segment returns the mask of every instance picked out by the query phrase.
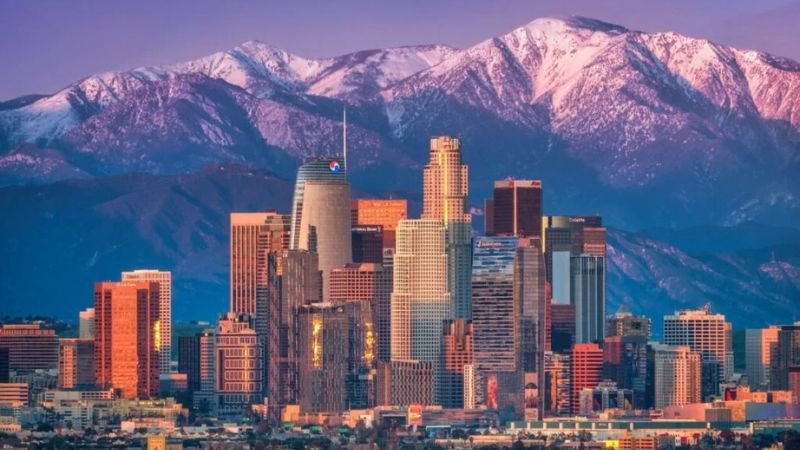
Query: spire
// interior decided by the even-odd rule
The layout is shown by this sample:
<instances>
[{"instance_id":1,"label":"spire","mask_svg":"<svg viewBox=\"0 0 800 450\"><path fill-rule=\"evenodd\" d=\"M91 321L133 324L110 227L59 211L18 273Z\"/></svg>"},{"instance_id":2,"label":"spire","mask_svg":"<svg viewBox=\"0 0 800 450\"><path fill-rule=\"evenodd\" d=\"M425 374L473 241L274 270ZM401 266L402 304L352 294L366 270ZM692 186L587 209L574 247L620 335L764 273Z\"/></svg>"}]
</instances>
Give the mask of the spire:
<instances>
[{"instance_id":1,"label":"spire","mask_svg":"<svg viewBox=\"0 0 800 450\"><path fill-rule=\"evenodd\" d=\"M343 164L346 176L347 171L349 168L347 164L347 124L346 105L343 108L343 132L342 136L343 156Z\"/></svg>"}]
</instances>

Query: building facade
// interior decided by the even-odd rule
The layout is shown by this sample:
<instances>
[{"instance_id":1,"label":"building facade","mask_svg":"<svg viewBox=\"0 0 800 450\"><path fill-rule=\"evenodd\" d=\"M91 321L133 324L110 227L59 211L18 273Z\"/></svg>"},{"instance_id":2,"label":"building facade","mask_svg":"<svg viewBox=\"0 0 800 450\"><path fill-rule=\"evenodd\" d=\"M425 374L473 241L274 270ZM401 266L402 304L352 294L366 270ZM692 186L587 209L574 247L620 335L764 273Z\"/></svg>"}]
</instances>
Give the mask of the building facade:
<instances>
[{"instance_id":1,"label":"building facade","mask_svg":"<svg viewBox=\"0 0 800 450\"><path fill-rule=\"evenodd\" d=\"M601 256L593 256L586 253L570 257L570 303L575 306L576 333L575 338L577 343L602 342L605 336L605 328L606 318L605 314L606 298L606 277L605 258Z\"/></svg>"},{"instance_id":2,"label":"building facade","mask_svg":"<svg viewBox=\"0 0 800 450\"><path fill-rule=\"evenodd\" d=\"M328 303L301 306L299 313L299 344L298 352L299 380L298 387L300 408L303 413L340 412L347 409L347 394L346 383L350 353L347 343L349 339L350 317L342 305L335 305Z\"/></svg>"},{"instance_id":3,"label":"building facade","mask_svg":"<svg viewBox=\"0 0 800 450\"><path fill-rule=\"evenodd\" d=\"M465 390L464 386L465 366L473 364L473 349L474 343L472 322L462 319L445 320L442 329L442 344L440 370L436 392L438 404L445 408L464 408Z\"/></svg>"},{"instance_id":4,"label":"building facade","mask_svg":"<svg viewBox=\"0 0 800 450\"><path fill-rule=\"evenodd\" d=\"M94 363L94 340L81 338L63 338L59 340L59 372L58 385L60 389L73 389L79 387L95 386Z\"/></svg>"},{"instance_id":5,"label":"building facade","mask_svg":"<svg viewBox=\"0 0 800 450\"><path fill-rule=\"evenodd\" d=\"M407 218L407 201L403 199L353 199L351 203L352 222L354 226L380 226L382 230L383 248L395 248L395 239L396 231L399 221Z\"/></svg>"},{"instance_id":6,"label":"building facade","mask_svg":"<svg viewBox=\"0 0 800 450\"><path fill-rule=\"evenodd\" d=\"M44 327L41 323L23 324L7 324L0 327L0 348L8 349L8 370L19 373L30 372L37 370L54 370L58 368L59 354L59 342L55 330Z\"/></svg>"},{"instance_id":7,"label":"building facade","mask_svg":"<svg viewBox=\"0 0 800 450\"><path fill-rule=\"evenodd\" d=\"M493 198L486 201L484 214L485 220L485 231L487 236L497 235L502 236L529 237L540 237L541 233L542 207L542 184L540 180L521 180L507 179L494 182Z\"/></svg>"},{"instance_id":8,"label":"building facade","mask_svg":"<svg viewBox=\"0 0 800 450\"><path fill-rule=\"evenodd\" d=\"M455 318L471 319L471 285L470 281L472 260L471 225L471 217L467 208L468 182L468 168L461 160L460 140L450 136L431 137L430 146L430 158L424 169L423 178L423 206L422 219L442 221L444 225L447 257L447 274L448 290L451 294L452 312Z\"/></svg>"},{"instance_id":9,"label":"building facade","mask_svg":"<svg viewBox=\"0 0 800 450\"><path fill-rule=\"evenodd\" d=\"M653 346L654 352L654 408L664 408L670 406L678 406L701 402L701 355L697 352L692 351L689 346L674 346L658 344Z\"/></svg>"},{"instance_id":10,"label":"building facade","mask_svg":"<svg viewBox=\"0 0 800 450\"><path fill-rule=\"evenodd\" d=\"M79 312L79 337L85 339L92 339L94 336L94 323L95 313L94 308L91 307L86 309Z\"/></svg>"},{"instance_id":11,"label":"building facade","mask_svg":"<svg viewBox=\"0 0 800 450\"><path fill-rule=\"evenodd\" d=\"M576 343L573 347L571 354L571 392L572 412L580 412L580 396L583 389L593 389L602 381L603 367L603 349L597 343Z\"/></svg>"},{"instance_id":12,"label":"building facade","mask_svg":"<svg viewBox=\"0 0 800 450\"><path fill-rule=\"evenodd\" d=\"M745 374L747 378L749 386L755 390L768 390L770 386L770 371L772 363L772 357L777 352L778 335L780 331L780 326L771 326L764 329L747 329L745 333Z\"/></svg>"},{"instance_id":13,"label":"building facade","mask_svg":"<svg viewBox=\"0 0 800 450\"><path fill-rule=\"evenodd\" d=\"M156 343L159 347L159 365L160 375L166 376L171 372L172 326L171 314L172 296L172 281L171 272L158 270L142 269L122 273L122 281L127 282L146 281L159 283L159 317L156 327L157 341Z\"/></svg>"},{"instance_id":14,"label":"building facade","mask_svg":"<svg viewBox=\"0 0 800 450\"><path fill-rule=\"evenodd\" d=\"M124 399L147 399L157 397L159 389L159 366L158 323L160 315L160 303L159 282L138 281L136 282L100 282L95 284L95 380L99 387L118 389Z\"/></svg>"},{"instance_id":15,"label":"building facade","mask_svg":"<svg viewBox=\"0 0 800 450\"><path fill-rule=\"evenodd\" d=\"M228 313L218 321L214 338L213 357L214 361L215 413L222 417L240 416L252 404L262 402L264 395L264 349L256 332L253 320L249 315Z\"/></svg>"}]
</instances>

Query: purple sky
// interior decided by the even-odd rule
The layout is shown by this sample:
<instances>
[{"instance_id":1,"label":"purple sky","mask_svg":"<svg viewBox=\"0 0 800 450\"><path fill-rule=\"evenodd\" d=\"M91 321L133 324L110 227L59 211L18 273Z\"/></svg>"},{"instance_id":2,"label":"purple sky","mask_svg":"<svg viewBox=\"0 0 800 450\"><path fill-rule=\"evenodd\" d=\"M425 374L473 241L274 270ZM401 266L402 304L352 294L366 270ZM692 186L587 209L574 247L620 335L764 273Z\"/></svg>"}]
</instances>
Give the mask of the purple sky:
<instances>
[{"instance_id":1,"label":"purple sky","mask_svg":"<svg viewBox=\"0 0 800 450\"><path fill-rule=\"evenodd\" d=\"M332 56L361 49L425 43L442 43L464 48L488 37L502 34L537 17L559 15L583 15L646 31L674 31L739 47L760 49L800 61L800 0L681 0L659 1L625 0L584 0L460 1L406 0L399 2L340 0L275 2L226 0L164 1L137 0L129 2L70 0L42 0L16 1L0 1L0 61L4 62L0 76L0 100L32 93L49 93L89 74L109 70L123 70L138 66L173 63L206 55L254 38L307 57Z\"/></svg>"}]
</instances>

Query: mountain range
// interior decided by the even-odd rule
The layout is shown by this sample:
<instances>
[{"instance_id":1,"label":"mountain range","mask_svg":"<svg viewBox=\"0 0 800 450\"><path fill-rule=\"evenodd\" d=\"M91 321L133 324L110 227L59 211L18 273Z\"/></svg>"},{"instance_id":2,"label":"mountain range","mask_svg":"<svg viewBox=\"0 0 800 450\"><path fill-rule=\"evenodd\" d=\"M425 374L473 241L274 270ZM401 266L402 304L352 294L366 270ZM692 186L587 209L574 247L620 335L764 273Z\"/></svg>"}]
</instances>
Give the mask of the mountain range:
<instances>
[{"instance_id":1,"label":"mountain range","mask_svg":"<svg viewBox=\"0 0 800 450\"><path fill-rule=\"evenodd\" d=\"M765 230L796 230L800 205L800 63L757 51L738 49L669 32L645 33L587 18L540 18L511 32L464 49L433 45L367 50L331 58L309 59L254 41L191 62L90 75L51 95L29 95L0 103L0 187L0 198L11 213L1 226L13 238L2 250L4 296L24 308L32 298L60 298L55 287L35 286L29 294L21 287L43 268L65 284L82 280L63 295L91 290L89 282L141 264L175 269L178 292L209 306L225 295L226 212L242 208L287 208L295 167L308 157L341 152L342 110L348 109L348 170L356 190L371 195L399 194L418 201L430 135L453 134L462 138L464 158L470 169L471 204L479 208L495 180L509 176L544 180L546 213L600 213L611 227L609 280L611 300L659 310L708 301L728 305L755 304L741 315L743 322L791 312L800 277L791 238L754 247L698 248L667 235L679 229L709 227L695 239L713 238L721 229L734 234L755 222L770 224Z\"/></svg>"}]
</instances>

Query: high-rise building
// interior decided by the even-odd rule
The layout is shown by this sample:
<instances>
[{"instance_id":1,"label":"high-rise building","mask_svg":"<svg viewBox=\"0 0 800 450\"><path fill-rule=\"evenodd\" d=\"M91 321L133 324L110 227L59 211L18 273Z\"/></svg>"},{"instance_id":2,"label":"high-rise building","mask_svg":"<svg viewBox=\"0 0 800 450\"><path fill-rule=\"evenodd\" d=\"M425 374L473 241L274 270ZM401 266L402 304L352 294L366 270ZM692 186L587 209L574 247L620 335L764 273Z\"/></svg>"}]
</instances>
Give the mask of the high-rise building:
<instances>
[{"instance_id":1,"label":"high-rise building","mask_svg":"<svg viewBox=\"0 0 800 450\"><path fill-rule=\"evenodd\" d=\"M215 362L215 336L216 332L215 328L209 328L200 333L199 338L199 390L194 392L193 397L193 405L195 410L202 414L213 414L216 404L216 398L215 391L216 385Z\"/></svg>"},{"instance_id":2,"label":"high-rise building","mask_svg":"<svg viewBox=\"0 0 800 450\"><path fill-rule=\"evenodd\" d=\"M230 310L239 314L246 314L255 318L257 327L265 335L270 315L270 307L278 301L271 297L268 286L269 276L268 256L270 252L281 252L289 248L290 216L269 211L267 212L236 212L230 214Z\"/></svg>"},{"instance_id":3,"label":"high-rise building","mask_svg":"<svg viewBox=\"0 0 800 450\"><path fill-rule=\"evenodd\" d=\"M542 363L541 359L549 338L545 336L546 325L549 321L546 295L544 258L540 250L540 243L538 238L523 238L518 241L514 265L514 295L521 301L521 360L522 368L526 373L535 372L543 373L539 368ZM539 380L539 385L544 381Z\"/></svg>"},{"instance_id":4,"label":"high-rise building","mask_svg":"<svg viewBox=\"0 0 800 450\"><path fill-rule=\"evenodd\" d=\"M39 369L46 370L58 369L59 353L59 343L58 338L53 329L45 328L41 323L23 324L7 324L0 327L0 348L8 348L8 366L10 371L19 373L24 372L31 372Z\"/></svg>"},{"instance_id":5,"label":"high-rise building","mask_svg":"<svg viewBox=\"0 0 800 450\"><path fill-rule=\"evenodd\" d=\"M603 368L603 349L597 343L577 343L572 347L571 358L571 393L572 411L577 413L580 409L580 395L582 390L586 388L592 389L598 385L602 380Z\"/></svg>"},{"instance_id":6,"label":"high-rise building","mask_svg":"<svg viewBox=\"0 0 800 450\"><path fill-rule=\"evenodd\" d=\"M216 399L215 408L216 414L223 417L240 417L252 403L262 403L264 388L264 349L256 332L252 318L244 314L228 313L219 319L214 338L214 378Z\"/></svg>"},{"instance_id":7,"label":"high-rise building","mask_svg":"<svg viewBox=\"0 0 800 450\"><path fill-rule=\"evenodd\" d=\"M191 393L198 391L200 389L201 369L201 359L200 355L201 347L201 334L181 336L178 339L178 372L187 375L187 390Z\"/></svg>"},{"instance_id":8,"label":"high-rise building","mask_svg":"<svg viewBox=\"0 0 800 450\"><path fill-rule=\"evenodd\" d=\"M486 201L485 216L485 231L488 236L496 235L503 236L530 237L539 237L541 233L542 209L542 185L540 180L521 180L508 179L494 182L494 189L493 198Z\"/></svg>"},{"instance_id":9,"label":"high-rise building","mask_svg":"<svg viewBox=\"0 0 800 450\"><path fill-rule=\"evenodd\" d=\"M0 383L8 383L10 378L9 359L9 349L4 347L0 347Z\"/></svg>"},{"instance_id":10,"label":"high-rise building","mask_svg":"<svg viewBox=\"0 0 800 450\"><path fill-rule=\"evenodd\" d=\"M91 307L86 309L79 312L79 337L83 339L94 339L94 323L95 313L94 308Z\"/></svg>"},{"instance_id":11,"label":"high-rise building","mask_svg":"<svg viewBox=\"0 0 800 450\"><path fill-rule=\"evenodd\" d=\"M780 327L775 353L770 374L770 381L774 389L789 390L800 381L800 322L797 322L792 325L785 325Z\"/></svg>"},{"instance_id":12,"label":"high-rise building","mask_svg":"<svg viewBox=\"0 0 800 450\"><path fill-rule=\"evenodd\" d=\"M378 225L354 225L351 230L353 263L382 263L384 243L382 226Z\"/></svg>"},{"instance_id":13,"label":"high-rise building","mask_svg":"<svg viewBox=\"0 0 800 450\"><path fill-rule=\"evenodd\" d=\"M352 262L352 248L350 198L350 187L345 178L345 169L336 157L310 161L299 168L296 182L292 221L290 248L314 251L318 254L318 262L323 278L323 298L327 301L328 297L329 273L331 269Z\"/></svg>"},{"instance_id":14,"label":"high-rise building","mask_svg":"<svg viewBox=\"0 0 800 450\"><path fill-rule=\"evenodd\" d=\"M60 389L71 389L83 386L84 387L95 386L94 363L94 339L72 338L62 338L59 342L59 370L58 385Z\"/></svg>"},{"instance_id":15,"label":"high-rise building","mask_svg":"<svg viewBox=\"0 0 800 450\"><path fill-rule=\"evenodd\" d=\"M486 404L487 373L492 372L516 372L522 378L521 355L521 329L522 309L521 298L515 295L514 282L515 257L517 250L518 239L514 237L480 237L475 240L472 274L472 290L473 300L472 311L474 335L474 362L477 376L476 393L479 403Z\"/></svg>"},{"instance_id":16,"label":"high-rise building","mask_svg":"<svg viewBox=\"0 0 800 450\"><path fill-rule=\"evenodd\" d=\"M391 301L391 360L407 360L430 361L436 364L439 360L442 322L451 316L451 307L450 294L447 288L447 254L445 250L444 228L440 220L412 220L408 219L400 222L398 227Z\"/></svg>"},{"instance_id":17,"label":"high-rise building","mask_svg":"<svg viewBox=\"0 0 800 450\"><path fill-rule=\"evenodd\" d=\"M169 375L171 368L171 346L172 330L171 307L172 301L171 290L171 272L165 271L145 269L146 270L136 270L122 273L122 281L127 282L146 281L159 283L159 317L156 326L157 339L155 344L159 346L159 369L162 376Z\"/></svg>"},{"instance_id":18,"label":"high-rise building","mask_svg":"<svg viewBox=\"0 0 800 450\"><path fill-rule=\"evenodd\" d=\"M332 412L340 412L347 409L347 398L346 381L350 356L348 343L349 337L350 318L343 306L326 303L313 304L299 307L298 389L300 409L303 413Z\"/></svg>"},{"instance_id":19,"label":"high-rise building","mask_svg":"<svg viewBox=\"0 0 800 450\"><path fill-rule=\"evenodd\" d=\"M307 243L302 243L301 235L302 227L301 223L303 219L304 212L303 207L305 200L305 190L306 182L310 180L324 180L346 183L346 170L343 158L337 157L323 157L325 156L312 159L301 165L298 169L294 190L292 208L290 249L307 249ZM305 229L305 234L309 231Z\"/></svg>"},{"instance_id":20,"label":"high-rise building","mask_svg":"<svg viewBox=\"0 0 800 450\"><path fill-rule=\"evenodd\" d=\"M276 358L269 354L268 373L272 399L277 397L277 405L296 404L298 384L297 377L298 332L299 328L298 317L298 311L301 306L322 302L322 279L318 264L318 255L314 252L303 250L289 250L284 252L283 259L283 274L280 278L281 288L279 348ZM277 379L272 376L277 371Z\"/></svg>"},{"instance_id":21,"label":"high-rise building","mask_svg":"<svg viewBox=\"0 0 800 450\"><path fill-rule=\"evenodd\" d=\"M576 342L580 343L593 342L601 342L605 336L606 277L605 272L605 258L601 256L593 256L586 253L570 257L570 303L575 306Z\"/></svg>"},{"instance_id":22,"label":"high-rise building","mask_svg":"<svg viewBox=\"0 0 800 450\"><path fill-rule=\"evenodd\" d=\"M475 369L474 362L469 364L465 364L463 368L463 409L476 409L476 404Z\"/></svg>"},{"instance_id":23,"label":"high-rise building","mask_svg":"<svg viewBox=\"0 0 800 450\"><path fill-rule=\"evenodd\" d=\"M471 217L467 208L468 182L468 168L461 160L460 139L448 136L431 137L430 146L430 159L424 168L423 203L422 219L442 221L444 225L447 259L447 281L452 303L452 313L455 318L471 318L471 266L472 262Z\"/></svg>"},{"instance_id":24,"label":"high-rise building","mask_svg":"<svg viewBox=\"0 0 800 450\"><path fill-rule=\"evenodd\" d=\"M385 248L383 254L383 277L388 288L388 295L377 297L375 307L375 321L377 333L378 347L377 359L380 361L391 361L391 294L393 287L394 257L394 248Z\"/></svg>"},{"instance_id":25,"label":"high-rise building","mask_svg":"<svg viewBox=\"0 0 800 450\"><path fill-rule=\"evenodd\" d=\"M145 399L157 396L159 389L159 364L158 325L160 310L159 282L138 281L136 282L100 282L95 284L95 381L101 387L112 387L120 390L123 398L130 399Z\"/></svg>"},{"instance_id":26,"label":"high-rise building","mask_svg":"<svg viewBox=\"0 0 800 450\"><path fill-rule=\"evenodd\" d=\"M393 360L389 362L378 362L376 386L377 390L376 401L377 405L404 406L415 404L426 406L435 404L434 383L435 364L431 361L401 360Z\"/></svg>"},{"instance_id":27,"label":"high-rise building","mask_svg":"<svg viewBox=\"0 0 800 450\"><path fill-rule=\"evenodd\" d=\"M660 408L698 403L701 401L701 357L699 353L693 351L687 346L675 346L654 344L654 408Z\"/></svg>"},{"instance_id":28,"label":"high-rise building","mask_svg":"<svg viewBox=\"0 0 800 450\"><path fill-rule=\"evenodd\" d=\"M553 303L550 308L551 348L553 352L560 353L569 352L576 340L575 335L576 326L575 307L572 305L557 304Z\"/></svg>"},{"instance_id":29,"label":"high-rise building","mask_svg":"<svg viewBox=\"0 0 800 450\"><path fill-rule=\"evenodd\" d=\"M732 330L730 323L725 321L725 316L721 314L712 314L709 307L703 309L679 311L664 318L664 344L676 346L687 345L692 351L700 354L704 363L702 368L707 372L703 378L708 381L703 386L702 395L704 399L711 395L719 395L719 383L730 379L733 372Z\"/></svg>"},{"instance_id":30,"label":"high-rise building","mask_svg":"<svg viewBox=\"0 0 800 450\"><path fill-rule=\"evenodd\" d=\"M473 328L471 322L463 319L456 319L443 322L442 344L440 370L436 392L437 398L437 403L445 408L464 408L464 367L473 363Z\"/></svg>"},{"instance_id":31,"label":"high-rise building","mask_svg":"<svg viewBox=\"0 0 800 450\"><path fill-rule=\"evenodd\" d=\"M651 322L649 318L645 316L637 316L630 313L625 305L621 305L619 309L615 314L607 320L606 332L606 336L641 336L649 340L651 333Z\"/></svg>"},{"instance_id":32,"label":"high-rise building","mask_svg":"<svg viewBox=\"0 0 800 450\"><path fill-rule=\"evenodd\" d=\"M603 344L603 354L604 358L603 369L603 378L614 381L619 388L631 390L633 394L633 405L637 408L646 409L647 357L647 337L635 335L618 335L607 337Z\"/></svg>"},{"instance_id":33,"label":"high-rise building","mask_svg":"<svg viewBox=\"0 0 800 450\"><path fill-rule=\"evenodd\" d=\"M764 329L747 329L745 335L745 372L749 386L755 390L768 390L770 386L770 371L772 363L772 357L776 353L778 340L778 335L780 330L780 326L771 326Z\"/></svg>"},{"instance_id":34,"label":"high-rise building","mask_svg":"<svg viewBox=\"0 0 800 450\"><path fill-rule=\"evenodd\" d=\"M571 388L571 370L570 355L566 354L550 352L546 352L544 357L545 365L545 391L544 407L546 416L568 416L571 411L571 397L572 393Z\"/></svg>"},{"instance_id":35,"label":"high-rise building","mask_svg":"<svg viewBox=\"0 0 800 450\"><path fill-rule=\"evenodd\" d=\"M570 256L585 254L600 257L605 257L605 229L602 225L602 220L600 216L542 216L542 250L545 256L547 270L547 282L552 284L552 297L555 304L568 304L571 298L570 287Z\"/></svg>"},{"instance_id":36,"label":"high-rise building","mask_svg":"<svg viewBox=\"0 0 800 450\"><path fill-rule=\"evenodd\" d=\"M379 226L382 228L383 248L395 248L395 238L397 226L399 221L407 218L407 201L403 199L353 199L351 203L352 220L353 226Z\"/></svg>"}]
</instances>

